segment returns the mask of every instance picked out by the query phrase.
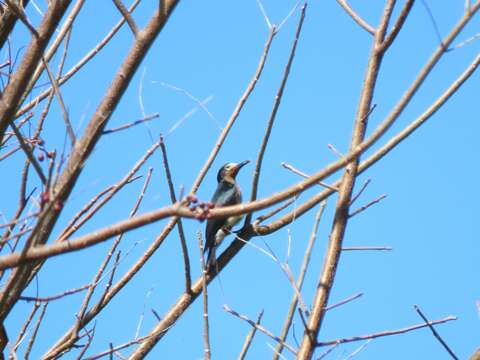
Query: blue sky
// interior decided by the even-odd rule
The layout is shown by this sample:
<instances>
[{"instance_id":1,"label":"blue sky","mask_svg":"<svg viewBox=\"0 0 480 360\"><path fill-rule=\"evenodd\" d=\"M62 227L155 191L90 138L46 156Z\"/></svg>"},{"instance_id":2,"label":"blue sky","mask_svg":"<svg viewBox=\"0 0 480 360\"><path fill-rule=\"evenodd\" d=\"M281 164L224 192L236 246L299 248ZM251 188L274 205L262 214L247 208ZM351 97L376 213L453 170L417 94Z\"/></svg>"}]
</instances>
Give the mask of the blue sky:
<instances>
[{"instance_id":1,"label":"blue sky","mask_svg":"<svg viewBox=\"0 0 480 360\"><path fill-rule=\"evenodd\" d=\"M362 205L384 193L389 197L349 222L345 238L345 246L392 246L393 252L343 252L330 301L334 303L353 294L363 292L362 298L327 313L319 337L320 341L401 328L423 322L412 307L416 303L431 320L453 315L459 319L436 328L460 358L467 358L480 345L478 299L479 249L477 230L480 174L478 170L479 147L478 74L474 74L452 99L420 129L358 179L356 190L367 179L373 180L356 204ZM150 136L165 133L197 104L181 92L161 84L166 83L182 88L200 100L210 99L207 106L214 119L200 109L165 138L175 184L189 189L255 70L269 31L255 0L241 1L181 1L170 21L153 46L107 126L113 127L158 112L161 116L150 123L104 137L96 147L81 176L54 234L94 195L123 176L153 143ZM326 145L331 143L341 152L347 153L355 112L373 38L357 26L335 1L311 1L288 83L265 156L258 195L263 198L300 180L279 165L285 161L310 174L338 158ZM253 319L264 308L263 325L278 335L294 291L276 263L248 245L209 287L211 343L214 360L236 358L250 326L222 311L223 303ZM89 355L107 349L110 341L117 345L134 338L142 311L146 313L139 331L143 336L156 324L150 308L163 315L183 291L183 266L178 237L175 230L144 268L97 319L95 340ZM198 193L201 199L208 200L216 187L216 170L225 162L255 159L289 52L299 14L298 9L277 34L262 77ZM391 110L440 42L422 0L416 2L397 40L384 59L374 98L377 107L370 118L369 131L373 130ZM80 136L133 40L126 26L115 39L80 74L61 88L76 132ZM89 283L112 242L108 242L83 251L51 259L38 275L39 293L44 297ZM480 50L478 41L446 54L391 130L380 141L380 145L420 115L470 63ZM356 359L446 359L450 358L427 328L407 334L372 340ZM197 300L156 347L149 358L196 359L203 357L202 328L202 302ZM87 2L72 33L72 46L65 65L68 70L109 31L120 16L110 1ZM77 295L50 304L31 357L38 358L72 324L83 297ZM264 241L283 259L286 255L289 233L292 239L290 265L297 276L316 210L311 211L288 227L262 239L254 238L254 244L265 247ZM126 187L118 196L78 233L83 234L126 218L142 186L142 179ZM331 225L336 198L331 197L322 220L302 294L307 305L311 305ZM122 242L123 259L116 274L122 274L133 264L164 226L165 220L127 234ZM154 210L169 203L168 190L161 164L160 152L155 154L139 172L145 175L149 166L154 167L153 180L140 211ZM441 35L445 36L463 14L463 2L427 1ZM56 101L45 132L46 147L62 148L65 133ZM195 221L184 221L194 279L199 275L197 231L205 226ZM350 5L375 27L383 10L383 2L351 0ZM296 2L292 0L264 0L263 4L271 22L279 24ZM274 340L258 333L250 351L250 359L271 358ZM32 304L19 304L6 322L13 339ZM0 211L9 219L14 215L17 191L3 191ZM20 152L0 164L2 174L17 174L23 165L23 156ZM238 177L246 199L249 195L253 165L247 166ZM145 24L152 10L152 3L146 0L134 14L140 26ZM459 36L456 44L478 33L480 21L477 15ZM343 359L363 343L340 345L328 358ZM19 25L12 40L16 50L28 43L26 33ZM4 189L17 188L18 175L3 177ZM302 325L298 316L294 319L296 338L302 338ZM34 24L40 20L38 13L30 6L27 10ZM35 295L37 282L33 282L24 294ZM300 203L319 190L313 188L301 196ZM297 346L292 335L287 342Z\"/></svg>"}]
</instances>

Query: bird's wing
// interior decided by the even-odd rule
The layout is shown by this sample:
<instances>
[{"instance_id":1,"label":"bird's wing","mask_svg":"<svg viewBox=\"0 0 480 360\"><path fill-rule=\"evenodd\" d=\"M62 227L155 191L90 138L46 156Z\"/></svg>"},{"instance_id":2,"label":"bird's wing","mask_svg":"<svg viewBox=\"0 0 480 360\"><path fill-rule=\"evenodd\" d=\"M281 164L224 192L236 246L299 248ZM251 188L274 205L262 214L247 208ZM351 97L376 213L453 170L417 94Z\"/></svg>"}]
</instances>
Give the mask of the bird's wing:
<instances>
[{"instance_id":1,"label":"bird's wing","mask_svg":"<svg viewBox=\"0 0 480 360\"><path fill-rule=\"evenodd\" d=\"M233 185L223 183L219 183L211 201L216 207L221 207L226 206L233 205L241 201L237 196L226 196L229 191L235 192L235 185L231 186ZM210 252L213 247L216 246L215 241L215 236L218 230L222 228L225 223L225 218L215 218L207 221L205 237L206 238L205 247L205 251Z\"/></svg>"}]
</instances>

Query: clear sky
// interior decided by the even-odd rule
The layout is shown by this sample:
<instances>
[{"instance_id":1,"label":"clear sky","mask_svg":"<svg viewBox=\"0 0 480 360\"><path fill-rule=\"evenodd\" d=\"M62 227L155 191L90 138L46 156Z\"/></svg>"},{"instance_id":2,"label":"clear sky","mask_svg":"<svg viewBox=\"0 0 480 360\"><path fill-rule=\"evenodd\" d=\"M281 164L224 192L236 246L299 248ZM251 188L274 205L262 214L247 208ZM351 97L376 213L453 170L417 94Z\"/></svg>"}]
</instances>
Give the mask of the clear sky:
<instances>
[{"instance_id":1,"label":"clear sky","mask_svg":"<svg viewBox=\"0 0 480 360\"><path fill-rule=\"evenodd\" d=\"M361 291L363 297L327 313L318 341L398 329L423 322L413 308L416 303L432 321L452 314L459 319L436 327L461 360L469 357L480 344L479 289L478 184L480 180L478 136L480 129L478 100L479 75L475 73L449 102L421 128L358 179L356 191L367 178L373 180L355 205L360 206L385 193L387 198L349 221L344 246L391 246L393 251L359 251L343 253L330 299L332 304ZM202 1L182 0L164 30L157 39L107 126L112 127L158 112L160 118L131 129L103 137L87 163L54 234L96 193L122 178L161 133L165 135L175 186L189 189L253 74L268 36L268 27L256 1ZM260 178L259 195L260 199L299 181L299 177L281 167L285 161L310 174L338 159L327 144L346 154L372 39L333 1L310 1L296 55L266 153ZM264 308L263 326L279 335L294 291L277 263L248 245L209 286L211 344L214 359L235 359L251 326L223 311L224 304L253 319ZM162 316L184 290L182 256L176 230L133 280L98 318L91 355L134 338L143 312L139 335L146 335L156 322L150 308ZM370 119L369 132L385 118L440 43L436 30L445 37L464 12L464 1L418 0L382 65L373 102L378 104ZM274 41L264 73L198 193L200 199L208 200L216 187L216 171L224 162L255 160L289 52L299 16L298 8L282 27ZM133 41L126 26L117 38L62 89L76 133L80 136ZM24 294L49 296L90 282L112 241L82 251L50 260ZM464 70L480 50L480 40L446 53L406 110L379 143L383 143L420 115ZM450 359L448 355L427 328L410 333L372 340L355 359ZM193 304L150 354L152 359L200 359L203 355L201 298ZM109 31L120 15L111 1L87 1L73 32L65 68L69 69ZM289 266L297 276L316 212L312 210L289 226L265 238L254 238L253 243L264 248L266 242L281 259L285 259L291 235ZM30 358L39 358L73 322L83 297L76 295L51 303ZM141 179L128 186L78 234L84 234L126 218L143 184ZM331 226L336 197L329 198L302 293L307 306L311 305ZM117 279L133 264L164 226L165 220L127 234L122 241L123 259L117 271ZM170 203L160 153L156 153L139 172L145 175L149 166L154 167L153 180L139 212L157 209ZM17 203L18 176L2 176L1 212L8 219L12 217ZM205 225L187 219L185 226L194 279L200 274L196 232ZM46 145L61 149L65 133L57 103L53 106L59 117L49 119L45 133ZM385 2L352 0L348 2L373 26L377 25ZM295 0L263 0L263 5L272 23L280 23L295 5ZM250 350L249 359L270 359L275 341L258 332ZM19 304L6 321L10 337L14 338L32 304ZM17 174L24 161L21 151L0 164L1 174ZM253 164L244 168L238 177L245 199L249 199ZM344 359L364 342L338 346L326 359ZM134 15L140 26L145 24L152 11L152 1L143 1ZM480 19L477 15L453 44L458 44L479 32ZM16 51L28 44L25 30L19 28L12 39ZM208 113L189 97L165 83L185 90L199 100L207 100ZM302 338L302 324L297 315L294 319L296 339ZM35 24L41 17L31 4L26 11ZM195 112L171 132L172 126L195 108ZM299 204L319 190L313 188L300 197ZM297 347L295 338L290 335L287 342ZM398 1L395 18L404 1ZM434 25L424 3L429 5ZM44 9L43 1L34 2Z\"/></svg>"}]
</instances>

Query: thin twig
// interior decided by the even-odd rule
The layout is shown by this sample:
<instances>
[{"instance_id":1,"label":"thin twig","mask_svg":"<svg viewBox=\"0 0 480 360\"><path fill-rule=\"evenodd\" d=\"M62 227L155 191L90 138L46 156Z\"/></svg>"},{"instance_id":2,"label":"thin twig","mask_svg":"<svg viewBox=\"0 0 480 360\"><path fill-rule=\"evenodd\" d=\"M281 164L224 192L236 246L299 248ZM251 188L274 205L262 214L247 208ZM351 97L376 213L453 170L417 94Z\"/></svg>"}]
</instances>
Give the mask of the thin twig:
<instances>
[{"instance_id":1,"label":"thin twig","mask_svg":"<svg viewBox=\"0 0 480 360\"><path fill-rule=\"evenodd\" d=\"M25 141L22 135L13 121L12 122L11 120L10 125L22 149L33 166L39 177L43 185L46 185L47 181L47 179L42 170L41 167L37 161L37 160L33 154L32 149Z\"/></svg>"},{"instance_id":2,"label":"thin twig","mask_svg":"<svg viewBox=\"0 0 480 360\"><path fill-rule=\"evenodd\" d=\"M88 290L88 291L83 300L80 309L77 313L77 320L72 328L71 333L75 336L69 336L67 342L62 344L64 347L55 347L58 352L63 351L65 347L69 346L69 342L73 343L81 327L86 325L87 321L84 319L88 317L86 313L89 303L97 286L101 280L105 270L119 245L124 235L120 234L115 240L93 279ZM152 168L149 168L143 185L137 200L129 214L130 217L134 216L137 212L140 206L150 182L153 170ZM117 265L114 265L111 271L110 279L106 288L100 300L94 305L90 311L97 311L101 305L105 306L108 301L105 300L108 296L107 292L111 289L111 279L113 278L113 274L116 269ZM117 253L117 259L116 264L118 264L119 253Z\"/></svg>"},{"instance_id":3,"label":"thin twig","mask_svg":"<svg viewBox=\"0 0 480 360\"><path fill-rule=\"evenodd\" d=\"M42 308L36 323L34 327L26 350L24 355L24 359L28 359L34 343L36 339L37 334L45 314L47 307L49 303L47 302L43 304Z\"/></svg>"},{"instance_id":4,"label":"thin twig","mask_svg":"<svg viewBox=\"0 0 480 360\"><path fill-rule=\"evenodd\" d=\"M11 0L4 0L5 2L8 6L15 14L28 29L32 34L32 35L38 39L39 35L36 29L35 28L28 19L23 9L20 5L16 3Z\"/></svg>"},{"instance_id":5,"label":"thin twig","mask_svg":"<svg viewBox=\"0 0 480 360\"><path fill-rule=\"evenodd\" d=\"M154 119L159 118L160 114L159 113L155 113L153 114L134 121L125 124L118 127L105 130L101 133L104 134L102 135L109 134L124 130L134 126Z\"/></svg>"},{"instance_id":6,"label":"thin twig","mask_svg":"<svg viewBox=\"0 0 480 360\"><path fill-rule=\"evenodd\" d=\"M362 186L356 195L353 196L351 201L350 202L350 206L360 197L367 187L371 182L371 179L367 179Z\"/></svg>"},{"instance_id":7,"label":"thin twig","mask_svg":"<svg viewBox=\"0 0 480 360\"><path fill-rule=\"evenodd\" d=\"M33 301L38 302L49 302L51 301L60 299L69 295L75 294L79 292L83 291L89 288L91 284L86 284L86 285L73 289L67 290L59 294L54 295L46 297L40 297L24 296L20 296L19 299L22 300L29 302Z\"/></svg>"},{"instance_id":8,"label":"thin twig","mask_svg":"<svg viewBox=\"0 0 480 360\"><path fill-rule=\"evenodd\" d=\"M469 44L476 40L480 38L480 33L478 33L454 46L453 47L452 49L457 49Z\"/></svg>"},{"instance_id":9,"label":"thin twig","mask_svg":"<svg viewBox=\"0 0 480 360\"><path fill-rule=\"evenodd\" d=\"M35 212L21 218L18 218L8 223L0 224L0 229L6 227L10 227L19 223L25 221L34 217L37 217L39 214L39 212Z\"/></svg>"},{"instance_id":10,"label":"thin twig","mask_svg":"<svg viewBox=\"0 0 480 360\"><path fill-rule=\"evenodd\" d=\"M268 28L271 29L273 28L271 21L269 19L268 15L267 15L263 5L261 1L262 0L257 0L257 3L264 18L266 23L267 23Z\"/></svg>"},{"instance_id":11,"label":"thin twig","mask_svg":"<svg viewBox=\"0 0 480 360\"><path fill-rule=\"evenodd\" d=\"M347 216L351 217L350 218L355 216L364 211L373 205L378 203L382 200L388 196L385 194L382 195L376 198L364 205L358 209L355 210Z\"/></svg>"},{"instance_id":12,"label":"thin twig","mask_svg":"<svg viewBox=\"0 0 480 360\"><path fill-rule=\"evenodd\" d=\"M356 247L342 247L341 251L392 251L393 249L392 247L386 246L358 246Z\"/></svg>"},{"instance_id":13,"label":"thin twig","mask_svg":"<svg viewBox=\"0 0 480 360\"><path fill-rule=\"evenodd\" d=\"M325 311L328 311L345 304L355 300L363 296L363 293L357 293L343 300L331 305L325 307Z\"/></svg>"},{"instance_id":14,"label":"thin twig","mask_svg":"<svg viewBox=\"0 0 480 360\"><path fill-rule=\"evenodd\" d=\"M204 342L204 360L211 360L211 352L209 334L209 327L208 304L207 279L206 281L207 271L204 256L204 250L203 245L202 234L199 229L197 236L199 245L200 253L200 262L202 274L202 282L203 304L203 312L204 334L203 338ZM189 289L186 290L189 291Z\"/></svg>"},{"instance_id":15,"label":"thin twig","mask_svg":"<svg viewBox=\"0 0 480 360\"><path fill-rule=\"evenodd\" d=\"M57 80L51 70L46 59L42 55L42 60L53 88L59 104L62 111L63 119L73 148L76 141L76 137L65 105ZM67 35L67 42L69 38Z\"/></svg>"},{"instance_id":16,"label":"thin twig","mask_svg":"<svg viewBox=\"0 0 480 360\"><path fill-rule=\"evenodd\" d=\"M297 280L296 287L301 290L306 273L310 260L311 253L313 249L314 244L317 237L318 227L324 210L326 206L326 202L323 202L320 206L319 210L316 214L313 225L309 240L305 253ZM284 324L280 338L283 341L285 341L288 335L292 322L298 302L298 295L296 292L293 296ZM283 345L279 342L275 349L274 355L271 360L278 360L279 357L283 350Z\"/></svg>"},{"instance_id":17,"label":"thin twig","mask_svg":"<svg viewBox=\"0 0 480 360\"><path fill-rule=\"evenodd\" d=\"M307 5L306 2L302 7L300 16L295 35L287 63L285 67L281 82L276 94L273 106L262 141L258 154L252 181L250 202L256 200L257 196L258 186L263 159L270 136L277 113L281 102L284 91L290 72L291 67L294 59L298 42L304 21ZM245 226L251 223L253 213L248 213L245 220Z\"/></svg>"},{"instance_id":18,"label":"thin twig","mask_svg":"<svg viewBox=\"0 0 480 360\"><path fill-rule=\"evenodd\" d=\"M122 350L137 344L140 344L147 339L148 339L148 336L147 336L132 340L120 345L113 347L109 347L109 349L95 355L87 357L83 360L96 360L106 356L108 356L120 350Z\"/></svg>"},{"instance_id":19,"label":"thin twig","mask_svg":"<svg viewBox=\"0 0 480 360\"><path fill-rule=\"evenodd\" d=\"M370 340L366 341L366 342L356 349L344 359L342 360L350 360L365 348L372 340L371 338Z\"/></svg>"},{"instance_id":20,"label":"thin twig","mask_svg":"<svg viewBox=\"0 0 480 360\"><path fill-rule=\"evenodd\" d=\"M213 96L211 95L204 99L205 100L200 100L198 104L193 108L189 111L187 112L174 123L168 130L165 135L165 138L169 137L172 133L180 127L184 122L195 114L198 110L202 108L206 108L206 104L212 100ZM218 127L221 129L221 126Z\"/></svg>"},{"instance_id":21,"label":"thin twig","mask_svg":"<svg viewBox=\"0 0 480 360\"><path fill-rule=\"evenodd\" d=\"M261 325L253 321L247 317L236 312L226 305L223 305L225 311L247 322L251 326L256 328L274 340L279 343L282 343L285 348L294 354L296 354L297 350L287 343L283 341L277 336L272 333Z\"/></svg>"},{"instance_id":22,"label":"thin twig","mask_svg":"<svg viewBox=\"0 0 480 360\"><path fill-rule=\"evenodd\" d=\"M140 168L154 153L160 146L160 139L148 149L141 159L139 159L126 175L118 182L110 187L107 196L103 197L97 204L97 200L102 197L106 190L103 191L95 197L75 215L56 240L56 242L60 242L64 241L70 237L82 226L90 219L126 185L135 180L134 176Z\"/></svg>"},{"instance_id":23,"label":"thin twig","mask_svg":"<svg viewBox=\"0 0 480 360\"><path fill-rule=\"evenodd\" d=\"M421 0L421 2L425 9L428 15L429 19L433 26L437 39L441 45L445 52L446 50L447 52L447 47L443 42L441 34L435 19L431 10L429 6L425 0Z\"/></svg>"},{"instance_id":24,"label":"thin twig","mask_svg":"<svg viewBox=\"0 0 480 360\"><path fill-rule=\"evenodd\" d=\"M36 302L33 306L31 311L27 319L19 332L13 347L12 347L11 351L14 353L21 344L23 340L27 330L36 313L40 307L40 303Z\"/></svg>"},{"instance_id":25,"label":"thin twig","mask_svg":"<svg viewBox=\"0 0 480 360\"><path fill-rule=\"evenodd\" d=\"M82 350L80 352L77 357L77 360L81 360L84 359L84 356L86 352L90 346L93 341L95 333L95 324L92 330L93 331L86 331L87 341L85 345L83 347L82 345Z\"/></svg>"},{"instance_id":26,"label":"thin twig","mask_svg":"<svg viewBox=\"0 0 480 360\"><path fill-rule=\"evenodd\" d=\"M340 158L342 158L346 156L340 151L332 144L327 144L328 149L332 151L332 153L333 153Z\"/></svg>"},{"instance_id":27,"label":"thin twig","mask_svg":"<svg viewBox=\"0 0 480 360\"><path fill-rule=\"evenodd\" d=\"M283 19L276 27L275 31L278 32L280 31L283 26L294 13L295 11L302 2L308 2L305 0L298 0L293 6L291 9Z\"/></svg>"},{"instance_id":28,"label":"thin twig","mask_svg":"<svg viewBox=\"0 0 480 360\"><path fill-rule=\"evenodd\" d=\"M339 344L335 344L331 346L326 350L319 355L316 360L319 360L324 358L334 350L336 349Z\"/></svg>"},{"instance_id":29,"label":"thin twig","mask_svg":"<svg viewBox=\"0 0 480 360\"><path fill-rule=\"evenodd\" d=\"M457 320L457 317L451 316L439 320L429 321L426 325L424 323L396 330L389 330L360 336L356 336L348 338L342 338L334 340L327 341L317 342L316 346L327 346L336 344L340 344L352 342L372 339L382 337L395 335L402 334L412 331L427 327L430 325L435 325L445 323L451 321Z\"/></svg>"},{"instance_id":30,"label":"thin twig","mask_svg":"<svg viewBox=\"0 0 480 360\"><path fill-rule=\"evenodd\" d=\"M292 166L292 165L285 162L282 162L281 165L285 168L291 171L296 174L301 176L304 178L308 178L311 176L303 172ZM338 187L333 186L322 181L319 181L318 183L319 185L332 190L337 191L338 191Z\"/></svg>"},{"instance_id":31,"label":"thin twig","mask_svg":"<svg viewBox=\"0 0 480 360\"><path fill-rule=\"evenodd\" d=\"M137 37L138 33L138 29L136 24L133 18L128 10L125 6L121 1L122 0L113 0L114 4L125 19L132 32L135 37Z\"/></svg>"},{"instance_id":32,"label":"thin twig","mask_svg":"<svg viewBox=\"0 0 480 360\"><path fill-rule=\"evenodd\" d=\"M182 252L184 264L185 284L186 290L188 293L191 289L191 276L189 255L184 232L182 219L181 221L180 217L177 221L177 225ZM169 165L168 160L165 143L164 143L162 135L160 138L160 146L162 153L163 163L169 189L171 199L172 203L176 203L177 201L171 173Z\"/></svg>"},{"instance_id":33,"label":"thin twig","mask_svg":"<svg viewBox=\"0 0 480 360\"><path fill-rule=\"evenodd\" d=\"M296 201L296 197L294 197L290 199L271 211L265 214L263 214L259 216L255 219L254 224L257 225L270 218L274 216L289 206Z\"/></svg>"},{"instance_id":34,"label":"thin twig","mask_svg":"<svg viewBox=\"0 0 480 360\"><path fill-rule=\"evenodd\" d=\"M257 327L252 327L251 331L250 331L245 339L245 341L237 360L244 360L252 342L257 330ZM260 323L264 313L264 310L262 309L257 317L257 320L255 324L258 326Z\"/></svg>"},{"instance_id":35,"label":"thin twig","mask_svg":"<svg viewBox=\"0 0 480 360\"><path fill-rule=\"evenodd\" d=\"M440 343L450 355L453 359L458 360L460 360L459 359L447 344L429 321L427 318L420 309L418 305L414 305L414 308L419 315L425 322L428 326L432 332L434 336Z\"/></svg>"},{"instance_id":36,"label":"thin twig","mask_svg":"<svg viewBox=\"0 0 480 360\"><path fill-rule=\"evenodd\" d=\"M218 127L221 129L221 127L220 123L215 117L208 109L206 106L207 99L210 100L214 96L210 96L206 99L202 101L193 95L188 91L184 89L174 85L164 82L159 83L163 86L181 93L183 94L196 103L198 107L200 107L207 115L216 125Z\"/></svg>"},{"instance_id":37,"label":"thin twig","mask_svg":"<svg viewBox=\"0 0 480 360\"><path fill-rule=\"evenodd\" d=\"M58 81L58 85L63 85L67 81L74 75L86 64L105 47L118 31L126 21L124 17L122 16L118 23L114 26L108 34L74 66L62 77ZM53 88L49 88L49 89L43 92L19 110L17 112L15 116L17 118L22 115L29 111L40 103L44 99L52 96L54 92ZM128 11L132 12L137 6L141 0L134 0ZM48 53L46 58L49 59ZM74 12L74 9L71 10Z\"/></svg>"},{"instance_id":38,"label":"thin twig","mask_svg":"<svg viewBox=\"0 0 480 360\"><path fill-rule=\"evenodd\" d=\"M238 102L226 125L222 131L209 156L206 162L200 171L191 188L191 193L195 193L200 185L211 166L225 140L229 132L239 115L250 95L253 91L263 71L264 67L270 48L271 44L276 33L273 28L270 31L268 38L264 46L264 48L254 75L248 85Z\"/></svg>"},{"instance_id":39,"label":"thin twig","mask_svg":"<svg viewBox=\"0 0 480 360\"><path fill-rule=\"evenodd\" d=\"M404 5L397 19L390 32L385 39L381 45L382 51L384 51L392 44L399 32L403 26L407 18L410 13L412 7L415 0L407 0Z\"/></svg>"},{"instance_id":40,"label":"thin twig","mask_svg":"<svg viewBox=\"0 0 480 360\"><path fill-rule=\"evenodd\" d=\"M142 175L134 176L130 177L124 185L123 180L113 185L111 185L105 189L101 191L96 195L73 216L67 225L62 231L59 236L59 238L64 237L70 230L74 226L79 229L80 225L76 223L80 218L90 210L101 198L107 194L110 196L112 195L111 192L117 191L125 185L130 184L142 177ZM99 209L98 205L95 210Z\"/></svg>"},{"instance_id":41,"label":"thin twig","mask_svg":"<svg viewBox=\"0 0 480 360\"><path fill-rule=\"evenodd\" d=\"M346 1L347 0L337 0L337 1L352 19L365 30L372 35L375 35L376 30L363 19L350 7Z\"/></svg>"}]
</instances>

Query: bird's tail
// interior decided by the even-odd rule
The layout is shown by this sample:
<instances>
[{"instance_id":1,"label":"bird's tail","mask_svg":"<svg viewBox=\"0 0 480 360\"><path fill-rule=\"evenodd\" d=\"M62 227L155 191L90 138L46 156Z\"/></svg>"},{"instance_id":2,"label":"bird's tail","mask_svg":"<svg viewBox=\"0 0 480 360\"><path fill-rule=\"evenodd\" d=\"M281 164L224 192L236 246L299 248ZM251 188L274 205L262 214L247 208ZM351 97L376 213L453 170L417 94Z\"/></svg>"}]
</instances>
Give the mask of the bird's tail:
<instances>
[{"instance_id":1,"label":"bird's tail","mask_svg":"<svg viewBox=\"0 0 480 360\"><path fill-rule=\"evenodd\" d=\"M214 268L215 268L216 264L216 248L217 247L213 246L209 250L207 258L206 269L208 271Z\"/></svg>"}]
</instances>

